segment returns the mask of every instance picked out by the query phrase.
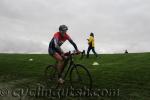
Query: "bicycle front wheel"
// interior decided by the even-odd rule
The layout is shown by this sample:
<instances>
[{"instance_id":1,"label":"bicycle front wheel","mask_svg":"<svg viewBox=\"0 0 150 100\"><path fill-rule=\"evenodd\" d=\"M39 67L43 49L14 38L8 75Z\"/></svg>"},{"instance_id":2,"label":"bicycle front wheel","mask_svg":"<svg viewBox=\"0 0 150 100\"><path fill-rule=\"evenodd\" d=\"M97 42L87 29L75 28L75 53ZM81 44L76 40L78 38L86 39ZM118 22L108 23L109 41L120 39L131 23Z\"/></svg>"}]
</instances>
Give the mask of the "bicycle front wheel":
<instances>
[{"instance_id":1,"label":"bicycle front wheel","mask_svg":"<svg viewBox=\"0 0 150 100\"><path fill-rule=\"evenodd\" d=\"M89 72L84 66L79 64L75 64L74 67L72 67L70 74L70 79L71 85L72 87L77 89L81 89L85 87L88 89L91 89L92 87L92 78Z\"/></svg>"}]
</instances>

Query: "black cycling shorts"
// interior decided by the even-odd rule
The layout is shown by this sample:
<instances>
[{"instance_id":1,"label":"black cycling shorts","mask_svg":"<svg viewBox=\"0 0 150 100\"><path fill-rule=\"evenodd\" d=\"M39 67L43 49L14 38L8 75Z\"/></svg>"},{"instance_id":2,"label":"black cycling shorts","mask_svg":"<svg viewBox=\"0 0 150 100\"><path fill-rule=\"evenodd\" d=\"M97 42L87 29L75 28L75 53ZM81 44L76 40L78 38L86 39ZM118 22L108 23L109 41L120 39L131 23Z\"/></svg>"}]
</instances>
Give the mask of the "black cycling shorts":
<instances>
[{"instance_id":1,"label":"black cycling shorts","mask_svg":"<svg viewBox=\"0 0 150 100\"><path fill-rule=\"evenodd\" d=\"M61 54L59 50L58 49L49 47L49 50L48 48L49 55L52 55L53 57L54 53L58 53Z\"/></svg>"}]
</instances>

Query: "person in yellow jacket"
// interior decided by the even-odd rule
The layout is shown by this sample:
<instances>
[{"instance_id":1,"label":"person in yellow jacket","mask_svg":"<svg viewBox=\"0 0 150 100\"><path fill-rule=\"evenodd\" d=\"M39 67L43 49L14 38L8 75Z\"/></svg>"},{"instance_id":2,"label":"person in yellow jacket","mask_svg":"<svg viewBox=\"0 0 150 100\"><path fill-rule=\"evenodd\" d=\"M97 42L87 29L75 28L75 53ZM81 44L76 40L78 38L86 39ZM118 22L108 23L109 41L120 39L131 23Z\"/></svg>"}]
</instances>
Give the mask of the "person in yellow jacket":
<instances>
[{"instance_id":1,"label":"person in yellow jacket","mask_svg":"<svg viewBox=\"0 0 150 100\"><path fill-rule=\"evenodd\" d=\"M91 32L90 35L89 39L87 39L88 41L88 46L89 44L87 52L87 58L89 58L89 54L92 48L92 51L96 57L98 57L97 53L95 51L94 36L93 32L92 34Z\"/></svg>"}]
</instances>

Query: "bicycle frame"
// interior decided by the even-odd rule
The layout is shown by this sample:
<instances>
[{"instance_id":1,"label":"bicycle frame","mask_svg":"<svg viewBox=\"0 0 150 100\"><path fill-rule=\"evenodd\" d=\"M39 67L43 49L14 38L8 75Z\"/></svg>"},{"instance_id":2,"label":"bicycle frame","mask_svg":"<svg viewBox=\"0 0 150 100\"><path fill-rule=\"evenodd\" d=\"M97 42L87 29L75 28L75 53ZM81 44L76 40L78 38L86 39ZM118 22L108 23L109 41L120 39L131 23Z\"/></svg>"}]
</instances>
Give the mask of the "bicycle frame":
<instances>
[{"instance_id":1,"label":"bicycle frame","mask_svg":"<svg viewBox=\"0 0 150 100\"><path fill-rule=\"evenodd\" d=\"M65 79L67 76L70 70L72 68L72 66L74 66L74 63L72 59L72 55L71 54L69 60L66 65L64 65L64 68L67 67L67 65L69 66L66 73L65 73L64 77L62 77ZM69 62L69 63L68 63ZM69 65L68 64L69 64Z\"/></svg>"},{"instance_id":2,"label":"bicycle frame","mask_svg":"<svg viewBox=\"0 0 150 100\"><path fill-rule=\"evenodd\" d=\"M73 59L72 55L75 55L70 53L72 52L69 51L68 53L69 53L68 59L65 59L64 64L64 70L65 68L65 67L69 66L66 73L64 73L64 75L63 79L65 79L67 76L70 70L75 64L73 60ZM81 54L81 58L83 58L84 53L85 55L85 51L84 49L82 53L81 51L82 56ZM69 65L68 66L68 64L69 64Z\"/></svg>"}]
</instances>

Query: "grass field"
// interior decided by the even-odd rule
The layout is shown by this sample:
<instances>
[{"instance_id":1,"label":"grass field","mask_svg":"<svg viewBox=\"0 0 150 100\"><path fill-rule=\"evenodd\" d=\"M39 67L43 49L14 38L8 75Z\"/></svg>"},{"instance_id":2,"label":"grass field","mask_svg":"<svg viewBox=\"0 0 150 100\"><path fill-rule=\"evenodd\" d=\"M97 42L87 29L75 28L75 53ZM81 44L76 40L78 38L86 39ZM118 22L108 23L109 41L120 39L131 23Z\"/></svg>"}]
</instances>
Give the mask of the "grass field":
<instances>
[{"instance_id":1,"label":"grass field","mask_svg":"<svg viewBox=\"0 0 150 100\"><path fill-rule=\"evenodd\" d=\"M115 89L119 91L119 94L116 96L104 96L82 97L70 97L72 96L60 98L66 100L91 100L95 99L100 100L150 100L150 53L135 53L131 54L102 54L99 58L95 58L92 54L89 59L84 58L83 60L77 59L80 57L75 57L75 62L85 65L89 70L91 74L93 79L94 89L105 89L109 90L111 89ZM27 96L17 95L20 93L19 89L34 88L35 88L40 85L44 85L44 70L48 64L54 64L54 60L48 55L44 54L0 54L0 100L48 100L59 99L56 97L41 97ZM98 62L100 64L97 66L91 66L94 61ZM12 94L12 90L16 92L16 94ZM34 59L32 60L34 61L29 61L30 58Z\"/></svg>"}]
</instances>

